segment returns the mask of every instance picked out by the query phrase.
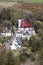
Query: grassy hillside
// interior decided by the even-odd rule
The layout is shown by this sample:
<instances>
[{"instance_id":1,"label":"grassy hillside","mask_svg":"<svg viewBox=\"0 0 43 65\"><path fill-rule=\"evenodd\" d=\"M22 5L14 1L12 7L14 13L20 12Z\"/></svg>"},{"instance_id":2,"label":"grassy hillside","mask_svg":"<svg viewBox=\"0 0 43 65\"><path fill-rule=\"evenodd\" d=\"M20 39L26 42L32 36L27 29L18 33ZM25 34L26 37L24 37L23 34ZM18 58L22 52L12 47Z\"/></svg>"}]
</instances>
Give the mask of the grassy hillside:
<instances>
[{"instance_id":1,"label":"grassy hillside","mask_svg":"<svg viewBox=\"0 0 43 65\"><path fill-rule=\"evenodd\" d=\"M30 2L34 3L35 2L43 2L43 0L0 0L0 2L3 1L1 2L7 1L5 2L10 2L11 1L12 2L17 1L21 1Z\"/></svg>"},{"instance_id":2,"label":"grassy hillside","mask_svg":"<svg viewBox=\"0 0 43 65\"><path fill-rule=\"evenodd\" d=\"M33 2L31 3L38 2L43 2L43 0L23 0L27 2Z\"/></svg>"}]
</instances>

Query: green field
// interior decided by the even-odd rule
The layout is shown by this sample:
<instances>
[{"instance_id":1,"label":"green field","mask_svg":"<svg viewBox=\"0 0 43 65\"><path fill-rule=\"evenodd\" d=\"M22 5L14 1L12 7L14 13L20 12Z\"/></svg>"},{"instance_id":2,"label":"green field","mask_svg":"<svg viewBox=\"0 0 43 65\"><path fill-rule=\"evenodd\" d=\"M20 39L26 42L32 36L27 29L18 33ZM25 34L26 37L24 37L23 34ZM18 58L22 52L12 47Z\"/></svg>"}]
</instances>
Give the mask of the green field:
<instances>
[{"instance_id":1,"label":"green field","mask_svg":"<svg viewBox=\"0 0 43 65\"><path fill-rule=\"evenodd\" d=\"M24 1L33 3L36 2L43 2L43 0L24 0Z\"/></svg>"},{"instance_id":2,"label":"green field","mask_svg":"<svg viewBox=\"0 0 43 65\"><path fill-rule=\"evenodd\" d=\"M20 1L30 2L34 3L35 2L43 2L43 0L0 0L0 2L9 2Z\"/></svg>"}]
</instances>

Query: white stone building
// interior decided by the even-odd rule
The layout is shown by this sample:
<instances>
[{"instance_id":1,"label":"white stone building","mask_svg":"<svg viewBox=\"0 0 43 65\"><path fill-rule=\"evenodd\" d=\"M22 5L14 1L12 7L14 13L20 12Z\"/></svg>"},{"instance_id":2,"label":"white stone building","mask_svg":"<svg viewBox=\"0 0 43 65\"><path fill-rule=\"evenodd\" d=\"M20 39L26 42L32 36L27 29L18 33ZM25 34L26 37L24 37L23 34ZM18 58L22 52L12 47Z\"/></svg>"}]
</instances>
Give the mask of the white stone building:
<instances>
[{"instance_id":1,"label":"white stone building","mask_svg":"<svg viewBox=\"0 0 43 65\"><path fill-rule=\"evenodd\" d=\"M31 21L27 19L19 19L18 22L18 31L16 33L16 37L19 37L24 39L28 39L29 41L29 39L33 34L35 37L35 31L32 24L32 21Z\"/></svg>"},{"instance_id":2,"label":"white stone building","mask_svg":"<svg viewBox=\"0 0 43 65\"><path fill-rule=\"evenodd\" d=\"M2 37L6 37L9 36L9 37L13 35L11 32L12 31L7 28L5 28L1 34Z\"/></svg>"}]
</instances>

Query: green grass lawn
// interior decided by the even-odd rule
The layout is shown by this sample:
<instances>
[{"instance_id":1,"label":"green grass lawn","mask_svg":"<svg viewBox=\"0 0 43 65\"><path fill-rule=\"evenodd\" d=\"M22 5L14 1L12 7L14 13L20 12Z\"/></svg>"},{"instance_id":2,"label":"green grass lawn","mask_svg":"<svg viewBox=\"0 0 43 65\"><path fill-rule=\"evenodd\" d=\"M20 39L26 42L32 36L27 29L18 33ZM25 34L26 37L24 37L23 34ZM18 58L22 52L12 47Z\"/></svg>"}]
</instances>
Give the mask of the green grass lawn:
<instances>
[{"instance_id":1,"label":"green grass lawn","mask_svg":"<svg viewBox=\"0 0 43 65\"><path fill-rule=\"evenodd\" d=\"M43 0L23 0L27 2L33 2L31 3L38 2L43 2Z\"/></svg>"}]
</instances>

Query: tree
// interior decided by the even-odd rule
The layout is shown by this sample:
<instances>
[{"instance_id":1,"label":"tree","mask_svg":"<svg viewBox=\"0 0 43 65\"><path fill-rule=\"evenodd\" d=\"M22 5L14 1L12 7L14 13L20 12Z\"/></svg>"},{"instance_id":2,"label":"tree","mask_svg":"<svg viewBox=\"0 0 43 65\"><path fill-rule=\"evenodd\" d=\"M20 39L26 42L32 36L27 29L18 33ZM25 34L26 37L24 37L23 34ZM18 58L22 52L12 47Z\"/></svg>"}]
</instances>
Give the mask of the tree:
<instances>
[{"instance_id":1,"label":"tree","mask_svg":"<svg viewBox=\"0 0 43 65\"><path fill-rule=\"evenodd\" d=\"M30 43L31 51L33 52L40 49L40 40L35 37L31 37L29 41Z\"/></svg>"},{"instance_id":2,"label":"tree","mask_svg":"<svg viewBox=\"0 0 43 65\"><path fill-rule=\"evenodd\" d=\"M43 31L40 27L40 29L38 29L38 33L39 37L42 37L43 33Z\"/></svg>"},{"instance_id":3,"label":"tree","mask_svg":"<svg viewBox=\"0 0 43 65\"><path fill-rule=\"evenodd\" d=\"M37 32L40 26L36 23L34 23L33 26L37 34Z\"/></svg>"},{"instance_id":4,"label":"tree","mask_svg":"<svg viewBox=\"0 0 43 65\"><path fill-rule=\"evenodd\" d=\"M6 8L8 9L4 8L3 9L1 13L1 16L3 20L8 19L6 20L10 20L10 9Z\"/></svg>"}]
</instances>

